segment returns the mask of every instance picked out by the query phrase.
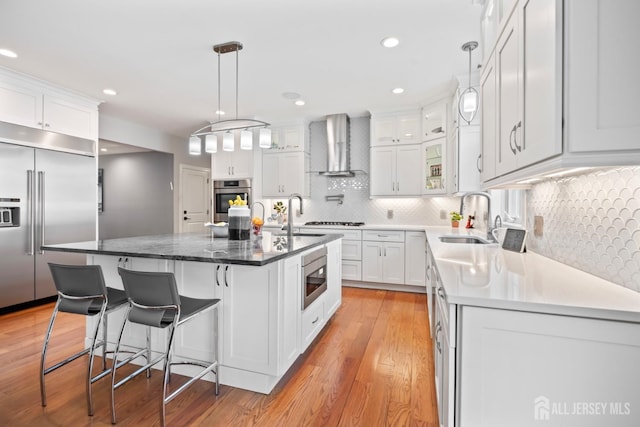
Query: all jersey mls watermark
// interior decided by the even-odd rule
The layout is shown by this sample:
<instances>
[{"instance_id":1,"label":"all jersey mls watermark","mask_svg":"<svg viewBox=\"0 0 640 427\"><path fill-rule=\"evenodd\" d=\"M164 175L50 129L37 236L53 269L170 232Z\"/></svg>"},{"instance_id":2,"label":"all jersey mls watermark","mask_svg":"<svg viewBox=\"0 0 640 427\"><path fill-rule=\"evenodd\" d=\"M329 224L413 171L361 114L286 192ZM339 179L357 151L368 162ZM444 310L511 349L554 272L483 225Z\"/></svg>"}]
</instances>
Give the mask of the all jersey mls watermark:
<instances>
[{"instance_id":1,"label":"all jersey mls watermark","mask_svg":"<svg viewBox=\"0 0 640 427\"><path fill-rule=\"evenodd\" d=\"M534 419L538 421L544 421L559 417L596 417L627 416L631 415L632 411L631 403L615 401L611 402L603 401L552 401L545 396L540 395L534 399Z\"/></svg>"}]
</instances>

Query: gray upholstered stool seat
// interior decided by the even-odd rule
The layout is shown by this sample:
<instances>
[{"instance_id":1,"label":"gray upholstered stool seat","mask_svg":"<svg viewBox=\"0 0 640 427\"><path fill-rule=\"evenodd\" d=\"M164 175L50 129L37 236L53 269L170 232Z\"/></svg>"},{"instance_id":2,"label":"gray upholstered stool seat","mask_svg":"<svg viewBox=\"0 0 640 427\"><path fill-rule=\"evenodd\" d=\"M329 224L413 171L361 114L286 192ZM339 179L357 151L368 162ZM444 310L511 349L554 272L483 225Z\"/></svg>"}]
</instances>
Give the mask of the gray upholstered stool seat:
<instances>
[{"instance_id":1,"label":"gray upholstered stool seat","mask_svg":"<svg viewBox=\"0 0 640 427\"><path fill-rule=\"evenodd\" d=\"M187 297L178 294L177 287L173 273L167 272L148 272L134 271L118 268L130 305L119 335L112 372L111 403L112 423L116 424L115 403L115 390L131 379L144 371L149 375L149 369L160 361L164 361L163 399L161 407L161 424L165 425L165 405L190 385L211 371L215 376L215 395L219 392L218 358L217 353L219 299L199 299ZM214 335L214 360L205 362L192 360L173 362L172 355L176 327L209 309L214 309L214 324L211 329ZM164 353L152 360L148 340L146 349L142 349L123 360L118 360L123 333L128 322L147 326L147 331L152 327L168 329L168 339ZM171 366L178 364L198 365L201 370L184 384L167 396L167 384L169 379ZM116 383L116 370L147 352L147 363Z\"/></svg>"},{"instance_id":2,"label":"gray upholstered stool seat","mask_svg":"<svg viewBox=\"0 0 640 427\"><path fill-rule=\"evenodd\" d=\"M49 324L46 334L41 355L40 374L41 396L42 406L46 406L45 375L88 353L89 359L86 389L88 414L93 416L92 384L110 373L106 366L107 340L107 317L110 312L127 305L128 300L124 291L106 287L103 275L100 266L88 265L64 265L49 263L50 268L58 296ZM99 315L94 329L92 342L89 347L52 366L46 367L46 353L57 314L59 311L89 316ZM95 352L99 347L103 347L102 371L94 377L92 373ZM101 324L103 329L103 336L102 341L98 341L97 336Z\"/></svg>"}]
</instances>

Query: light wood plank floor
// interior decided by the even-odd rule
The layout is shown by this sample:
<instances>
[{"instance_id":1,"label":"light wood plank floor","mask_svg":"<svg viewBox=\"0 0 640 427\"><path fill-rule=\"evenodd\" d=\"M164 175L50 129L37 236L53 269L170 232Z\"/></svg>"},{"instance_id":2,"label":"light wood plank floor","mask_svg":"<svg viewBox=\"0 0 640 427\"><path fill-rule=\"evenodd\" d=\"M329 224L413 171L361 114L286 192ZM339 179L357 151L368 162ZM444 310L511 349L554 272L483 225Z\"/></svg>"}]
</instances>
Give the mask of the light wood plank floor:
<instances>
[{"instance_id":1,"label":"light wood plank floor","mask_svg":"<svg viewBox=\"0 0 640 427\"><path fill-rule=\"evenodd\" d=\"M344 288L342 306L321 335L269 396L221 385L218 397L211 383L201 380L166 406L168 426L437 426L437 420L432 359L425 295L364 289ZM38 371L41 346L53 304L42 306L0 316L0 426L110 426L108 379L94 383L94 417L87 417L84 380L86 357L47 376L48 407L40 406ZM142 374L116 391L118 426L159 425L159 408L161 376L156 373L148 381ZM84 317L60 313L50 347L49 361L60 360L68 352L79 349L84 335ZM181 378L172 375L172 384L179 384Z\"/></svg>"}]
</instances>

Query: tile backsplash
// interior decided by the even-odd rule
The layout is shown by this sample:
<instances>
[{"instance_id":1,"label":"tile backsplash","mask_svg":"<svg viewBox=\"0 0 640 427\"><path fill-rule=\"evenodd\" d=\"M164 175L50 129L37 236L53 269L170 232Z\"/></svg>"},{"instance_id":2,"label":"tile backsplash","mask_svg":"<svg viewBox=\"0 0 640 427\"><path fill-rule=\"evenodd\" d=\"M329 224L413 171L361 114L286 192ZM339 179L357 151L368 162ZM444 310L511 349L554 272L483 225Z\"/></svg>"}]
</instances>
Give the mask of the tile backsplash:
<instances>
[{"instance_id":1,"label":"tile backsplash","mask_svg":"<svg viewBox=\"0 0 640 427\"><path fill-rule=\"evenodd\" d=\"M527 191L527 228L529 232L528 247L538 253L605 279L640 292L640 167L625 167L613 169L595 171L581 175L539 183ZM533 236L534 216L542 216L544 224L543 236Z\"/></svg>"}]
</instances>

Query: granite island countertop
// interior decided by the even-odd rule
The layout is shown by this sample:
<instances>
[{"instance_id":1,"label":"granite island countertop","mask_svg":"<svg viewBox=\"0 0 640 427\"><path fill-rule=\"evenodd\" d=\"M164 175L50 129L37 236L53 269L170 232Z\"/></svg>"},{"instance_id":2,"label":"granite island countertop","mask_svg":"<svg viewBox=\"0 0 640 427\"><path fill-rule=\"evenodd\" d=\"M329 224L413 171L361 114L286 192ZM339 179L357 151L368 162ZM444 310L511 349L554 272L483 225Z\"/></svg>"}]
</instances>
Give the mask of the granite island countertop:
<instances>
[{"instance_id":1,"label":"granite island countertop","mask_svg":"<svg viewBox=\"0 0 640 427\"><path fill-rule=\"evenodd\" d=\"M274 262L341 238L340 234L296 235L290 240L284 235L265 233L261 239L242 241L230 240L226 238L214 237L208 232L199 233L168 234L57 244L43 245L42 250L92 254L167 259L190 261L260 266Z\"/></svg>"}]
</instances>

